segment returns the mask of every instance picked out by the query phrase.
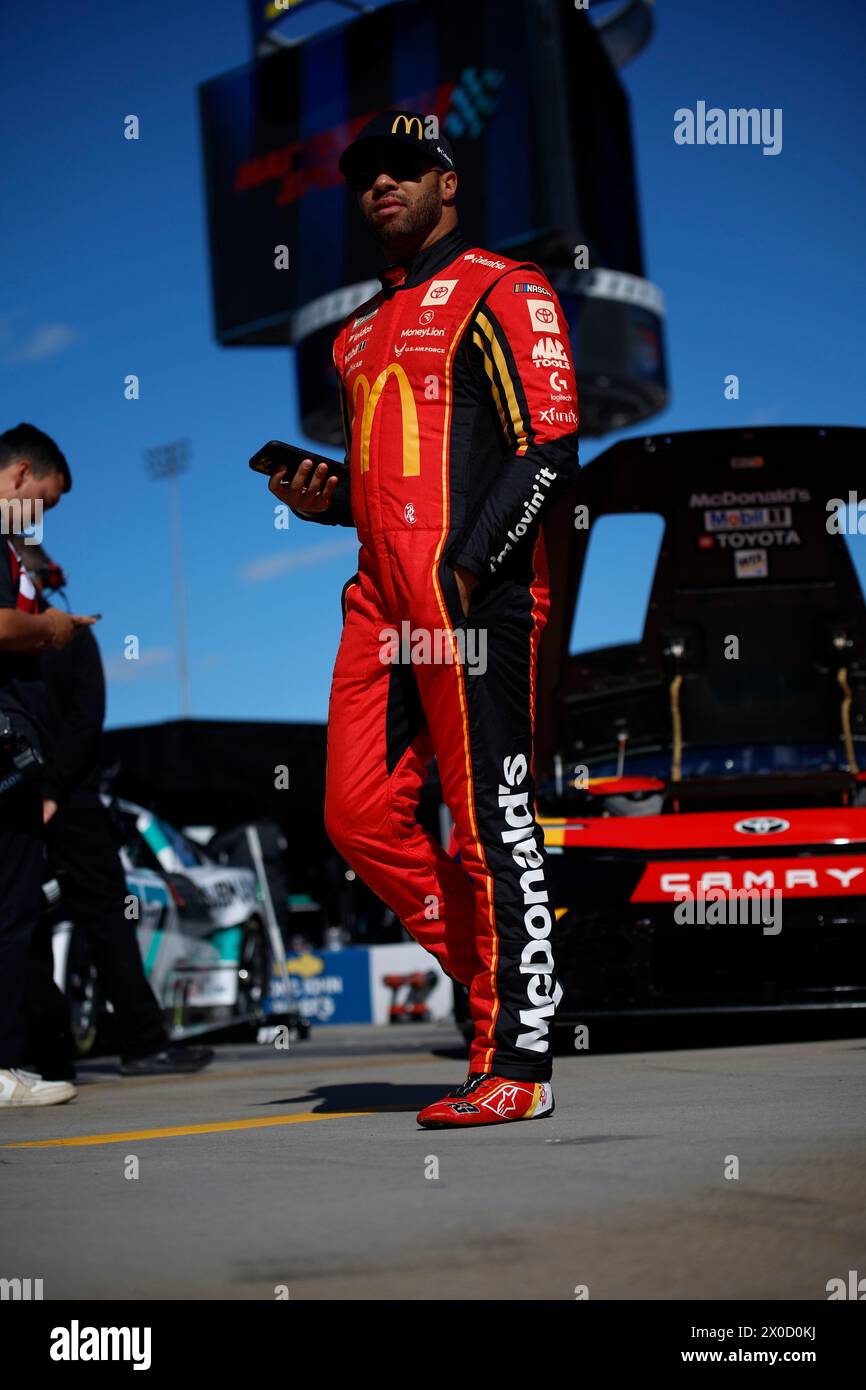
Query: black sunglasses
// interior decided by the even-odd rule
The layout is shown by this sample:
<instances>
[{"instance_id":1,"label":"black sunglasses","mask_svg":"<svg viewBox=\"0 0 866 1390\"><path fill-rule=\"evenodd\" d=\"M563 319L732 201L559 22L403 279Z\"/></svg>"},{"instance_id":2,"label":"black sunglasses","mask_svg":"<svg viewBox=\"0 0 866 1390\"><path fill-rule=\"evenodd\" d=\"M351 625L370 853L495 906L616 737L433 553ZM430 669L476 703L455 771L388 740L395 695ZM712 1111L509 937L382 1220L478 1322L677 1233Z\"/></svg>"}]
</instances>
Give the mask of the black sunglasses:
<instances>
[{"instance_id":1,"label":"black sunglasses","mask_svg":"<svg viewBox=\"0 0 866 1390\"><path fill-rule=\"evenodd\" d=\"M363 162L358 164L347 176L347 183L353 192L364 192L375 182L381 172L387 172L396 182L417 181L431 168L436 167L423 157L408 149L404 150L397 147L392 151L382 152L377 155L365 155Z\"/></svg>"}]
</instances>

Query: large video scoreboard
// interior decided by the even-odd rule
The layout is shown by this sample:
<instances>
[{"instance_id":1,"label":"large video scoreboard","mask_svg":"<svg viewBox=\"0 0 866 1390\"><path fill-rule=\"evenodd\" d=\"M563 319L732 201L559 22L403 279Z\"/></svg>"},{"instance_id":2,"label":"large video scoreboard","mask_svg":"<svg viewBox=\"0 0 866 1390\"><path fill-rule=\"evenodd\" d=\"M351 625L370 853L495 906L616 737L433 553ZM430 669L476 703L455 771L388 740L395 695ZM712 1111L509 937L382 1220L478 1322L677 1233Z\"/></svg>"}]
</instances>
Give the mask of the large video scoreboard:
<instances>
[{"instance_id":1,"label":"large video scoreboard","mask_svg":"<svg viewBox=\"0 0 866 1390\"><path fill-rule=\"evenodd\" d=\"M585 433L603 433L656 412L666 400L661 297L644 279L626 95L590 21L568 0L402 0L323 31L202 86L201 96L216 332L225 345L296 344L302 419L307 434L331 443L340 437L329 349L338 321L376 287L379 255L336 168L339 154L373 113L388 107L413 109L435 118L454 145L460 182L458 200L461 227L469 238L495 251L538 262L554 279L569 319ZM575 269L576 256L591 269Z\"/></svg>"}]
</instances>

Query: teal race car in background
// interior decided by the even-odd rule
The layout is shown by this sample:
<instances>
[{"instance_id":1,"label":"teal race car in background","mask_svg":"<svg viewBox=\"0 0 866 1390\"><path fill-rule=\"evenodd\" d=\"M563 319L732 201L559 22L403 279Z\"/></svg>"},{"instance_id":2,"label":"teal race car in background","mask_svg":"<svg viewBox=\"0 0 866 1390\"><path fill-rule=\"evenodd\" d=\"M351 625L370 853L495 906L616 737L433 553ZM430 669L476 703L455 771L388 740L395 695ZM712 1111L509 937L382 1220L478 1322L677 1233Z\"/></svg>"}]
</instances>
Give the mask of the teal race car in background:
<instances>
[{"instance_id":1,"label":"teal race car in background","mask_svg":"<svg viewBox=\"0 0 866 1390\"><path fill-rule=\"evenodd\" d=\"M128 801L104 798L124 836L120 852L128 888L127 910L140 947L146 975L165 1014L172 1037L178 1039L219 1028L242 1027L254 1031L274 1015L269 996L272 954L265 926L262 893L255 874L247 868L214 864L200 847L155 813ZM92 1050L98 1036L108 1044L111 1032L111 1007L101 992L82 930L63 918L62 894L55 880L43 888L53 919L54 978L68 998L75 1039L82 1054Z\"/></svg>"}]
</instances>

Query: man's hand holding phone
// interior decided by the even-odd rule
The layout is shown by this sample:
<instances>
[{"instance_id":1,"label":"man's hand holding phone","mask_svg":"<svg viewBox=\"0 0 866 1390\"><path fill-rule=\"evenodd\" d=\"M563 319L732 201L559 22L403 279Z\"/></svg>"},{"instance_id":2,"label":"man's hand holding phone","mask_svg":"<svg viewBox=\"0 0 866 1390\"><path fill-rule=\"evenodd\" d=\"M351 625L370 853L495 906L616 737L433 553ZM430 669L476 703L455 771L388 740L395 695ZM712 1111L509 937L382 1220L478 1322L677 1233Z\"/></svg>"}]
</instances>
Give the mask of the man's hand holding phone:
<instances>
[{"instance_id":1,"label":"man's hand holding phone","mask_svg":"<svg viewBox=\"0 0 866 1390\"><path fill-rule=\"evenodd\" d=\"M311 458L303 459L294 476L290 476L290 467L285 465L276 470L270 477L268 486L273 495L285 502L301 516L317 515L327 510L338 481L338 475L329 475L328 464L321 463L315 467Z\"/></svg>"},{"instance_id":2,"label":"man's hand holding phone","mask_svg":"<svg viewBox=\"0 0 866 1390\"><path fill-rule=\"evenodd\" d=\"M63 610L48 606L41 616L47 629L47 635L41 644L56 649L63 649L83 627L92 626L98 619L98 615L72 615Z\"/></svg>"},{"instance_id":3,"label":"man's hand holding phone","mask_svg":"<svg viewBox=\"0 0 866 1390\"><path fill-rule=\"evenodd\" d=\"M340 464L320 456L308 456L306 451L278 440L271 440L249 460L250 468L269 477L269 491L281 501L286 502L299 515L312 518L327 510L340 478Z\"/></svg>"}]
</instances>

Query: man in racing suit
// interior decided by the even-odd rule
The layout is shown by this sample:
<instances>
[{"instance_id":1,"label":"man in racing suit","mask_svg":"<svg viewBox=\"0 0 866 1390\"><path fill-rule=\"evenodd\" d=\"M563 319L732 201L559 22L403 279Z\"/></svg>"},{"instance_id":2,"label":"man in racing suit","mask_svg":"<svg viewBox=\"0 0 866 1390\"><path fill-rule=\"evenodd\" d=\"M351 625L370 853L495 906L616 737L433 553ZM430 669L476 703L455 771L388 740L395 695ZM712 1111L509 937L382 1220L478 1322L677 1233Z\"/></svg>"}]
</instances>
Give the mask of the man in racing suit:
<instances>
[{"instance_id":1,"label":"man in racing suit","mask_svg":"<svg viewBox=\"0 0 866 1390\"><path fill-rule=\"evenodd\" d=\"M565 317L540 268L474 247L457 229L453 152L446 139L425 137L423 116L389 110L369 123L339 160L364 216L389 256L380 291L345 320L333 346L346 440L346 465L336 477L306 461L292 479L280 471L270 489L307 520L356 526L361 546L357 573L344 590L345 625L333 679L329 713L326 826L337 849L451 977L467 986L474 1029L468 1081L419 1113L425 1127L494 1123L552 1114L552 1018L561 994L553 963L554 906L548 894L542 833L536 825L532 758L537 647L550 604L541 520L578 470L577 394ZM419 796L434 754L445 800L455 820L458 863L415 820Z\"/></svg>"}]
</instances>

